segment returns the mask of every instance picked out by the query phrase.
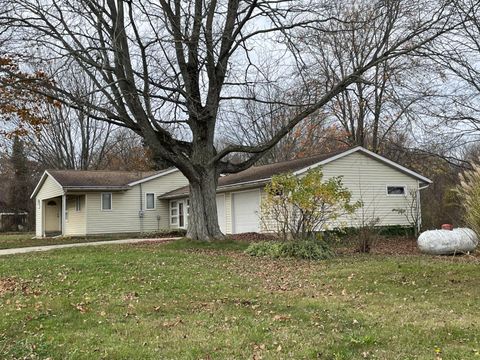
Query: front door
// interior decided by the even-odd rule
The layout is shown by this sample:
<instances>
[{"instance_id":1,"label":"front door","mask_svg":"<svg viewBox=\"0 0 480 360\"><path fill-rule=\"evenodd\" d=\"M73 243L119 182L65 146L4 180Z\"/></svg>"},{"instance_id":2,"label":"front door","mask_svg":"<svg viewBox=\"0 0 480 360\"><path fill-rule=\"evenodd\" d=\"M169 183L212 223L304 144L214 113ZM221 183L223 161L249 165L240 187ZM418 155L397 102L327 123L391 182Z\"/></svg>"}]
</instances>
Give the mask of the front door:
<instances>
[{"instance_id":1,"label":"front door","mask_svg":"<svg viewBox=\"0 0 480 360\"><path fill-rule=\"evenodd\" d=\"M56 232L61 231L60 224L61 219L60 218L60 199L51 199L46 201L45 208L45 232Z\"/></svg>"},{"instance_id":2,"label":"front door","mask_svg":"<svg viewBox=\"0 0 480 360\"><path fill-rule=\"evenodd\" d=\"M186 229L188 226L188 216L190 212L190 199L183 199L181 200L173 200L170 204L171 213L172 217L171 225L177 225L181 229Z\"/></svg>"}]
</instances>

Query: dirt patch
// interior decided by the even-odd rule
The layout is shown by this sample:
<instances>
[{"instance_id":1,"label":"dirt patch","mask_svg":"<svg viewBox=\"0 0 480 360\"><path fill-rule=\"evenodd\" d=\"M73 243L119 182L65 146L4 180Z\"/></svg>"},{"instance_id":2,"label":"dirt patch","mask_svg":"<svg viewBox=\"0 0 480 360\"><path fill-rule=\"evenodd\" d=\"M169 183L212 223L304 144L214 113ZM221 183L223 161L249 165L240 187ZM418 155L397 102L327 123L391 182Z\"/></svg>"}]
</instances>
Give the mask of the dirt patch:
<instances>
[{"instance_id":1,"label":"dirt patch","mask_svg":"<svg viewBox=\"0 0 480 360\"><path fill-rule=\"evenodd\" d=\"M417 243L415 238L397 237L388 238L380 239L373 245L372 252L373 254L390 255L417 255L422 254L418 248Z\"/></svg>"},{"instance_id":2,"label":"dirt patch","mask_svg":"<svg viewBox=\"0 0 480 360\"><path fill-rule=\"evenodd\" d=\"M415 238L400 236L396 237L378 238L373 241L370 254L377 255L400 256L406 256L410 255L415 256L424 256L433 257L440 260L455 261L480 262L480 251L478 250L471 254L444 255L438 256L434 256L423 254L419 249ZM338 248L335 249L336 253L340 255L350 255L358 253L358 243L352 238L345 241L345 245L341 244Z\"/></svg>"},{"instance_id":3,"label":"dirt patch","mask_svg":"<svg viewBox=\"0 0 480 360\"><path fill-rule=\"evenodd\" d=\"M398 237L393 237L377 238L372 241L370 253L380 255L420 255L421 253L418 248L416 243L416 239L407 237L400 236ZM337 253L342 255L358 253L359 244L354 237L349 239L341 240L340 244L336 250Z\"/></svg>"}]
</instances>

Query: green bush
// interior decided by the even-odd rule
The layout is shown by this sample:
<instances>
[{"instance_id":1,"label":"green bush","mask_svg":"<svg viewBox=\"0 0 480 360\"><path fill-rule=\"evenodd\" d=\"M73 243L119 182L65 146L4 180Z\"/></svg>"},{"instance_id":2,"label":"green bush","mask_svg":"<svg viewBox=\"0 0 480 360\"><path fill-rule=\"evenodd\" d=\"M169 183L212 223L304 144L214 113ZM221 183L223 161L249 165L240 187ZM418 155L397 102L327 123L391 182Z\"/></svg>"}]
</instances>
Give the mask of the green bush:
<instances>
[{"instance_id":1,"label":"green bush","mask_svg":"<svg viewBox=\"0 0 480 360\"><path fill-rule=\"evenodd\" d=\"M250 244L245 253L252 256L267 257L277 258L284 257L312 260L321 260L331 258L333 253L329 246L324 242L312 240L298 240L296 241L267 241Z\"/></svg>"},{"instance_id":2,"label":"green bush","mask_svg":"<svg viewBox=\"0 0 480 360\"><path fill-rule=\"evenodd\" d=\"M250 244L245 251L246 254L253 256L257 256L261 257L266 256L270 257L277 258L282 256L282 252L283 242L275 241L263 241Z\"/></svg>"}]
</instances>

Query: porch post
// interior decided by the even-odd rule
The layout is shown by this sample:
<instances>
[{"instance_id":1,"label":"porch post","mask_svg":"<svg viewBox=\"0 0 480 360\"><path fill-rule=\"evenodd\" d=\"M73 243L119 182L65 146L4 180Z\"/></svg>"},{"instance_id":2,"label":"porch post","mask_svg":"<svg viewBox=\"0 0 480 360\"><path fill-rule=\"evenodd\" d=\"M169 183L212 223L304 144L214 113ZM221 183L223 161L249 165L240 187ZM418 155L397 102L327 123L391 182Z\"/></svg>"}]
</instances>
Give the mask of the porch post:
<instances>
[{"instance_id":1,"label":"porch post","mask_svg":"<svg viewBox=\"0 0 480 360\"><path fill-rule=\"evenodd\" d=\"M45 228L46 224L44 223L46 222L45 217L45 210L46 212L45 206L45 202L42 198L41 203L41 235L42 237L46 237Z\"/></svg>"},{"instance_id":2,"label":"porch post","mask_svg":"<svg viewBox=\"0 0 480 360\"><path fill-rule=\"evenodd\" d=\"M66 195L64 194L62 195L61 214L61 233L63 237L65 235L66 213Z\"/></svg>"}]
</instances>

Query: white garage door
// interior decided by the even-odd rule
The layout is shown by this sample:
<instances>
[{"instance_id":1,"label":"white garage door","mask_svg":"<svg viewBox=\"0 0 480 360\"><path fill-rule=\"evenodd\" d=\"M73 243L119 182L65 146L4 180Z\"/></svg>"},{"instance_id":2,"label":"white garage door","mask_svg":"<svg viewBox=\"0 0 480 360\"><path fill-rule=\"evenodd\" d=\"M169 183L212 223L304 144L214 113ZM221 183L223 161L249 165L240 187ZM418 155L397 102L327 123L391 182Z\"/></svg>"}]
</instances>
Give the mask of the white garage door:
<instances>
[{"instance_id":1,"label":"white garage door","mask_svg":"<svg viewBox=\"0 0 480 360\"><path fill-rule=\"evenodd\" d=\"M226 227L225 204L225 195L223 194L221 195L217 195L216 199L218 220L220 229L225 235Z\"/></svg>"},{"instance_id":2,"label":"white garage door","mask_svg":"<svg viewBox=\"0 0 480 360\"><path fill-rule=\"evenodd\" d=\"M233 233L256 232L260 230L259 222L260 202L260 191L256 189L257 190L234 193L232 195L233 221L232 227Z\"/></svg>"}]
</instances>

